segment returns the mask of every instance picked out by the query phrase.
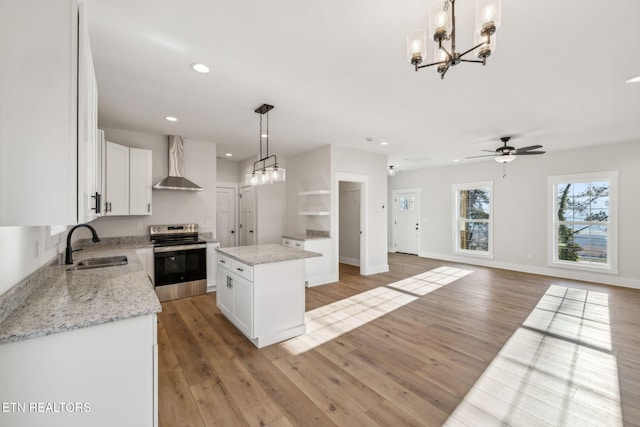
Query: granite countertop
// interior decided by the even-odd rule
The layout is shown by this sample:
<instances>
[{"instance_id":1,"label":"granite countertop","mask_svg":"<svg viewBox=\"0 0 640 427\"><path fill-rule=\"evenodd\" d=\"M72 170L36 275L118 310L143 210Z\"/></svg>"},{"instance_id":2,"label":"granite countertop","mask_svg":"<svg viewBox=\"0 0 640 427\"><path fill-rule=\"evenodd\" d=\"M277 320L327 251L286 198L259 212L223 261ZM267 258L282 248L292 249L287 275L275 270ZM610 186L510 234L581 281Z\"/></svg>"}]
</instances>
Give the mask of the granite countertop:
<instances>
[{"instance_id":1,"label":"granite countertop","mask_svg":"<svg viewBox=\"0 0 640 427\"><path fill-rule=\"evenodd\" d=\"M313 240L330 239L330 237L328 236L322 236L303 234L289 234L285 235L282 235L283 238L301 241Z\"/></svg>"},{"instance_id":2,"label":"granite countertop","mask_svg":"<svg viewBox=\"0 0 640 427\"><path fill-rule=\"evenodd\" d=\"M141 248L152 248L151 242L131 242L127 243L86 246L83 251L74 253L74 264L87 258L117 255L125 255L128 259L128 265L70 271L65 264L46 266L43 283L0 323L0 344L33 338L160 312L162 308L157 298L153 287L141 263L135 250Z\"/></svg>"},{"instance_id":3,"label":"granite countertop","mask_svg":"<svg viewBox=\"0 0 640 427\"><path fill-rule=\"evenodd\" d=\"M273 263L299 259L303 259L322 256L322 254L318 253L276 244L264 244L262 245L246 246L219 248L215 249L221 253L246 264L252 266L260 264Z\"/></svg>"}]
</instances>

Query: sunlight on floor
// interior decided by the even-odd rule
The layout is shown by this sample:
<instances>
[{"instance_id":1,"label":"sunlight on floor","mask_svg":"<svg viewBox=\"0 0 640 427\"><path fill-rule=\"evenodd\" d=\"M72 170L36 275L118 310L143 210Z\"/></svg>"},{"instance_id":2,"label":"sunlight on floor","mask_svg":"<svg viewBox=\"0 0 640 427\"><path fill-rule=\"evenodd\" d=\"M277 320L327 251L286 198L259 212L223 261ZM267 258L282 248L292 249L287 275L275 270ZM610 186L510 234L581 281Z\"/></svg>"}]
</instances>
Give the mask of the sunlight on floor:
<instances>
[{"instance_id":1,"label":"sunlight on floor","mask_svg":"<svg viewBox=\"0 0 640 427\"><path fill-rule=\"evenodd\" d=\"M293 354L300 354L380 317L417 299L472 272L473 271L443 266L433 270L384 286L376 288L310 311L305 314L305 318L307 330L305 334L282 343L281 346Z\"/></svg>"},{"instance_id":2,"label":"sunlight on floor","mask_svg":"<svg viewBox=\"0 0 640 427\"><path fill-rule=\"evenodd\" d=\"M447 421L446 426L506 425L521 426L623 426L622 418L616 357L611 352L611 337L609 323L608 294L552 285L519 329L510 338Z\"/></svg>"}]
</instances>

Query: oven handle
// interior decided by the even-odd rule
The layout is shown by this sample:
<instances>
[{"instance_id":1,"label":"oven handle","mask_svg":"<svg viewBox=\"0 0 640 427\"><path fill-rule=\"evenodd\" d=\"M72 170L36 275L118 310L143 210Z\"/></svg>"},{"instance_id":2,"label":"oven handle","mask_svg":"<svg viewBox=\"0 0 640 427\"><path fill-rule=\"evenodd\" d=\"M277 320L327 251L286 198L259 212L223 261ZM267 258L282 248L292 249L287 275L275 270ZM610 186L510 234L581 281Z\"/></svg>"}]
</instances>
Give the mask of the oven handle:
<instances>
[{"instance_id":1,"label":"oven handle","mask_svg":"<svg viewBox=\"0 0 640 427\"><path fill-rule=\"evenodd\" d=\"M196 244L182 245L174 246L158 247L154 247L154 253L159 253L179 251L199 249L206 249L207 245L206 242L202 244Z\"/></svg>"}]
</instances>

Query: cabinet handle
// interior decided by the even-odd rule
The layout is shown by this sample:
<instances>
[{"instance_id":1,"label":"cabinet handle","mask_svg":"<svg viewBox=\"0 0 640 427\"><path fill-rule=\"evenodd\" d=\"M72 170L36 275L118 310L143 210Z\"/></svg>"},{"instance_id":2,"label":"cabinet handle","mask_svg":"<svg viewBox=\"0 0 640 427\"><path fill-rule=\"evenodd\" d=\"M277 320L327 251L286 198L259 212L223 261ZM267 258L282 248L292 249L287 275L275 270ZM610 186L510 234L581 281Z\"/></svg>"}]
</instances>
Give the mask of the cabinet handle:
<instances>
[{"instance_id":1,"label":"cabinet handle","mask_svg":"<svg viewBox=\"0 0 640 427\"><path fill-rule=\"evenodd\" d=\"M91 210L95 210L95 212L96 214L101 213L101 197L100 193L96 192L95 191L95 195L91 196L91 198L95 199L95 207L92 207Z\"/></svg>"},{"instance_id":2,"label":"cabinet handle","mask_svg":"<svg viewBox=\"0 0 640 427\"><path fill-rule=\"evenodd\" d=\"M226 264L226 261L222 259L220 259L219 262L223 264Z\"/></svg>"},{"instance_id":3,"label":"cabinet handle","mask_svg":"<svg viewBox=\"0 0 640 427\"><path fill-rule=\"evenodd\" d=\"M244 268L237 267L236 268L237 270L241 272L245 271L242 269Z\"/></svg>"},{"instance_id":4,"label":"cabinet handle","mask_svg":"<svg viewBox=\"0 0 640 427\"><path fill-rule=\"evenodd\" d=\"M231 277L227 276L227 286L228 288L232 288L233 286L232 281L233 279Z\"/></svg>"},{"instance_id":5,"label":"cabinet handle","mask_svg":"<svg viewBox=\"0 0 640 427\"><path fill-rule=\"evenodd\" d=\"M148 212L152 211L151 210L151 207L149 202L148 204Z\"/></svg>"},{"instance_id":6,"label":"cabinet handle","mask_svg":"<svg viewBox=\"0 0 640 427\"><path fill-rule=\"evenodd\" d=\"M302 246L298 243L296 243L295 246L299 247Z\"/></svg>"}]
</instances>

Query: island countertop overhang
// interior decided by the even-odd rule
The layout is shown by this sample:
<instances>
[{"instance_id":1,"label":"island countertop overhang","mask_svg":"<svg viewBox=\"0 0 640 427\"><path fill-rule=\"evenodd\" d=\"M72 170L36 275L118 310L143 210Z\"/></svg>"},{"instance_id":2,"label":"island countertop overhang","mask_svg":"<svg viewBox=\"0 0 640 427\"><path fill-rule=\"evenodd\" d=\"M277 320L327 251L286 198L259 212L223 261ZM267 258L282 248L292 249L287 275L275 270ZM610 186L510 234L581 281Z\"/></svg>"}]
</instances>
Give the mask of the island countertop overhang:
<instances>
[{"instance_id":1,"label":"island countertop overhang","mask_svg":"<svg viewBox=\"0 0 640 427\"><path fill-rule=\"evenodd\" d=\"M318 257L322 256L322 254L277 244L261 244L263 245L244 246L217 248L216 250L220 253L248 265L252 266L262 264L282 262L286 261Z\"/></svg>"}]
</instances>

